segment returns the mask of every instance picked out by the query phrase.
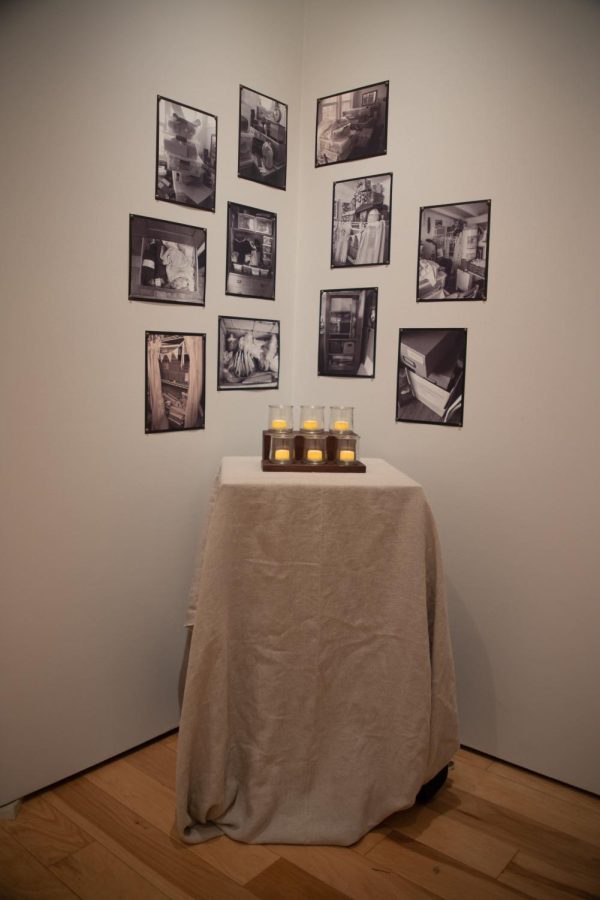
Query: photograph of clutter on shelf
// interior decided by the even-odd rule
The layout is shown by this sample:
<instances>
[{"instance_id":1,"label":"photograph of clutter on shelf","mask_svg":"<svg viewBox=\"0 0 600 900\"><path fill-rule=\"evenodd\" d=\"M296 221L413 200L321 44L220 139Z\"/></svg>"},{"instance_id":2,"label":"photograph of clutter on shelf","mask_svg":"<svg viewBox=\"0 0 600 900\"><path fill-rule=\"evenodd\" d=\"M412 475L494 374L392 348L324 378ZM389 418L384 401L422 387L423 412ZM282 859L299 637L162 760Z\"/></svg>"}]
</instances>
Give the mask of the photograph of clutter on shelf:
<instances>
[{"instance_id":1,"label":"photograph of clutter on shelf","mask_svg":"<svg viewBox=\"0 0 600 900\"><path fill-rule=\"evenodd\" d=\"M217 136L217 117L201 110L158 96L157 123L156 199L215 212L215 201Z\"/></svg>"},{"instance_id":2,"label":"photograph of clutter on shelf","mask_svg":"<svg viewBox=\"0 0 600 900\"><path fill-rule=\"evenodd\" d=\"M318 366L318 375L373 378L375 373L376 328L378 288L357 288L356 289L326 290L321 291Z\"/></svg>"},{"instance_id":3,"label":"photograph of clutter on shelf","mask_svg":"<svg viewBox=\"0 0 600 900\"><path fill-rule=\"evenodd\" d=\"M129 299L182 304L205 305L206 258L206 229L137 215L130 215L130 244Z\"/></svg>"},{"instance_id":4,"label":"photograph of clutter on shelf","mask_svg":"<svg viewBox=\"0 0 600 900\"><path fill-rule=\"evenodd\" d=\"M419 255L417 279L417 301L462 300L487 300L489 228L490 222L491 200L483 200L421 208L419 228Z\"/></svg>"},{"instance_id":5,"label":"photograph of clutter on shelf","mask_svg":"<svg viewBox=\"0 0 600 900\"><path fill-rule=\"evenodd\" d=\"M218 373L217 390L254 389L277 389L279 380L279 357L280 325L279 321L238 317L219 316L218 333Z\"/></svg>"},{"instance_id":6,"label":"photograph of clutter on shelf","mask_svg":"<svg viewBox=\"0 0 600 900\"><path fill-rule=\"evenodd\" d=\"M396 420L453 426L462 426L463 420L467 332L464 328L449 328L443 329L419 328L415 329L400 329L397 380Z\"/></svg>"},{"instance_id":7,"label":"photograph of clutter on shelf","mask_svg":"<svg viewBox=\"0 0 600 900\"><path fill-rule=\"evenodd\" d=\"M331 260L331 268L389 264L390 258L391 203L392 187L392 173L334 182L333 193Z\"/></svg>"},{"instance_id":8,"label":"photograph of clutter on shelf","mask_svg":"<svg viewBox=\"0 0 600 900\"><path fill-rule=\"evenodd\" d=\"M145 432L149 433L201 429L205 428L205 334L194 333L152 332L146 331Z\"/></svg>"},{"instance_id":9,"label":"photograph of clutter on shelf","mask_svg":"<svg viewBox=\"0 0 600 900\"><path fill-rule=\"evenodd\" d=\"M238 177L286 190L287 145L287 104L240 85L239 133L238 156Z\"/></svg>"},{"instance_id":10,"label":"photograph of clutter on shelf","mask_svg":"<svg viewBox=\"0 0 600 900\"><path fill-rule=\"evenodd\" d=\"M317 167L382 155L387 152L388 100L389 81L366 86L342 93L330 95L317 100L316 142L315 150L315 167Z\"/></svg>"},{"instance_id":11,"label":"photograph of clutter on shelf","mask_svg":"<svg viewBox=\"0 0 600 900\"><path fill-rule=\"evenodd\" d=\"M277 219L276 214L228 201L227 257L226 264L226 294L230 295L275 300L275 290Z\"/></svg>"}]
</instances>

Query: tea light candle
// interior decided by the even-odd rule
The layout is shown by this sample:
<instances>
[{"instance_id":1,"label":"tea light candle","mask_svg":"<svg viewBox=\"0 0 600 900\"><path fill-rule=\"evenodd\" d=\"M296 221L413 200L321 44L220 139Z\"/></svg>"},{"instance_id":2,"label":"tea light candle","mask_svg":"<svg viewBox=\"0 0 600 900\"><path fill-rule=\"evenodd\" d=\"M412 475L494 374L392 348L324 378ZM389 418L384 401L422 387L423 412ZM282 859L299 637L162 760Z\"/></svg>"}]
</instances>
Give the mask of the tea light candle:
<instances>
[{"instance_id":1,"label":"tea light candle","mask_svg":"<svg viewBox=\"0 0 600 900\"><path fill-rule=\"evenodd\" d=\"M275 461L290 461L290 449L286 448L275 449Z\"/></svg>"},{"instance_id":2,"label":"tea light candle","mask_svg":"<svg viewBox=\"0 0 600 900\"><path fill-rule=\"evenodd\" d=\"M322 450L318 449L309 449L307 452L307 459L312 462L321 462L323 455Z\"/></svg>"},{"instance_id":3,"label":"tea light candle","mask_svg":"<svg viewBox=\"0 0 600 900\"><path fill-rule=\"evenodd\" d=\"M271 428L274 430L283 430L287 429L287 420L280 418L276 418L271 421Z\"/></svg>"},{"instance_id":4,"label":"tea light candle","mask_svg":"<svg viewBox=\"0 0 600 900\"><path fill-rule=\"evenodd\" d=\"M346 431L349 429L349 425L348 421L344 420L335 421L333 426L333 430L338 431Z\"/></svg>"},{"instance_id":5,"label":"tea light candle","mask_svg":"<svg viewBox=\"0 0 600 900\"><path fill-rule=\"evenodd\" d=\"M339 455L340 461L346 462L350 462L355 460L355 453L353 450L341 449Z\"/></svg>"},{"instance_id":6,"label":"tea light candle","mask_svg":"<svg viewBox=\"0 0 600 900\"><path fill-rule=\"evenodd\" d=\"M303 429L308 431L311 430L318 430L318 421L315 419L306 419L303 424Z\"/></svg>"}]
</instances>

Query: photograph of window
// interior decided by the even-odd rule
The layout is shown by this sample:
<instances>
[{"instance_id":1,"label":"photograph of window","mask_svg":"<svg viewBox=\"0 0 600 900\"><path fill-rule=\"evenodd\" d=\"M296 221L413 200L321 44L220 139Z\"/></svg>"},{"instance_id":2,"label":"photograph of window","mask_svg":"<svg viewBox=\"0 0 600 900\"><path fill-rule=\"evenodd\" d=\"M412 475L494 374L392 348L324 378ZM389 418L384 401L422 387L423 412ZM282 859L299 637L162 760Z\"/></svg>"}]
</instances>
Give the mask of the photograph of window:
<instances>
[{"instance_id":1,"label":"photograph of window","mask_svg":"<svg viewBox=\"0 0 600 900\"><path fill-rule=\"evenodd\" d=\"M378 288L354 288L356 289L321 290L318 365L318 375L335 376L373 378L375 372L376 326Z\"/></svg>"},{"instance_id":2,"label":"photograph of window","mask_svg":"<svg viewBox=\"0 0 600 900\"><path fill-rule=\"evenodd\" d=\"M228 202L227 260L226 265L226 294L231 295L275 300L275 291L277 220L276 214L230 202Z\"/></svg>"},{"instance_id":3,"label":"photograph of window","mask_svg":"<svg viewBox=\"0 0 600 900\"><path fill-rule=\"evenodd\" d=\"M217 137L217 117L201 110L159 96L157 108L156 191L156 199L215 212L215 201Z\"/></svg>"},{"instance_id":4,"label":"photograph of window","mask_svg":"<svg viewBox=\"0 0 600 900\"><path fill-rule=\"evenodd\" d=\"M256 182L284 190L286 186L287 151L287 121L288 109L286 104L240 85L239 133L238 156L238 176Z\"/></svg>"},{"instance_id":5,"label":"photograph of window","mask_svg":"<svg viewBox=\"0 0 600 900\"><path fill-rule=\"evenodd\" d=\"M182 304L205 305L206 258L206 229L137 215L130 215L130 242L129 299Z\"/></svg>"},{"instance_id":6,"label":"photograph of window","mask_svg":"<svg viewBox=\"0 0 600 900\"><path fill-rule=\"evenodd\" d=\"M219 316L218 353L218 373L217 390L262 389L277 389L279 382L279 347L280 321L235 317Z\"/></svg>"},{"instance_id":7,"label":"photograph of window","mask_svg":"<svg viewBox=\"0 0 600 900\"><path fill-rule=\"evenodd\" d=\"M146 331L145 428L146 433L204 429L205 422L205 334Z\"/></svg>"},{"instance_id":8,"label":"photograph of window","mask_svg":"<svg viewBox=\"0 0 600 900\"><path fill-rule=\"evenodd\" d=\"M388 93L389 84L387 81L362 87L343 93L330 95L317 100L315 163L316 167L382 155L387 152Z\"/></svg>"},{"instance_id":9,"label":"photograph of window","mask_svg":"<svg viewBox=\"0 0 600 900\"><path fill-rule=\"evenodd\" d=\"M397 378L396 420L462 427L463 421L467 331L461 328L435 329L429 328L400 329Z\"/></svg>"},{"instance_id":10,"label":"photograph of window","mask_svg":"<svg viewBox=\"0 0 600 900\"><path fill-rule=\"evenodd\" d=\"M333 193L331 259L331 268L389 264L390 254L392 172L363 178L334 182Z\"/></svg>"},{"instance_id":11,"label":"photograph of window","mask_svg":"<svg viewBox=\"0 0 600 900\"><path fill-rule=\"evenodd\" d=\"M487 291L491 200L483 200L437 206L422 207L420 212L417 287L417 301L472 300L487 300Z\"/></svg>"}]
</instances>

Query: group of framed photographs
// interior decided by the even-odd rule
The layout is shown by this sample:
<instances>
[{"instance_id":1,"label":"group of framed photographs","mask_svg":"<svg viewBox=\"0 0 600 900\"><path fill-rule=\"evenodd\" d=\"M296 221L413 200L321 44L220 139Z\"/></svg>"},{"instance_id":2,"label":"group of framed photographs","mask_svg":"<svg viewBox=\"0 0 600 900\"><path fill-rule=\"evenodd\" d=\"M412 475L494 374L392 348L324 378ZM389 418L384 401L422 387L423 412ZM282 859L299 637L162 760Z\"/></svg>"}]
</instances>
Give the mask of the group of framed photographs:
<instances>
[{"instance_id":1,"label":"group of framed photographs","mask_svg":"<svg viewBox=\"0 0 600 900\"><path fill-rule=\"evenodd\" d=\"M487 300L490 200L481 200L421 207L419 217L416 301ZM206 299L207 228L133 214L130 219L129 298L135 300L204 307ZM460 328L399 329L396 420L462 426L467 332ZM216 209L217 116L159 95L157 99L155 199L210 212ZM206 334L146 331L146 432L204 428ZM330 256L331 270L371 267L390 264L393 172L333 181ZM352 287L320 291L317 374L330 377L375 378L378 287ZM315 168L386 155L387 151L389 82L384 81L318 99L315 135ZM227 201L225 295L276 300L277 216L275 212ZM277 389L279 385L280 324L277 320L230 316L218 316L217 390ZM240 84L239 94L238 177L286 191L288 104Z\"/></svg>"}]
</instances>

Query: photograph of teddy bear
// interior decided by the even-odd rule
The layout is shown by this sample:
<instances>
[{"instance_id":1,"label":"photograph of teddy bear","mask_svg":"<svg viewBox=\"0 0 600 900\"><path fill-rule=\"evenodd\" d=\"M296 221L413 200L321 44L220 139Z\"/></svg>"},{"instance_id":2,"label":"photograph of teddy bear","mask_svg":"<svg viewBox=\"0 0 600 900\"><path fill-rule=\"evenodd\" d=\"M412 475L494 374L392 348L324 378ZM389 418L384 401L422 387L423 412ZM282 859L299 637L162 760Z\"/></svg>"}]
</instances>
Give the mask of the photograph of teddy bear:
<instances>
[{"instance_id":1,"label":"photograph of teddy bear","mask_svg":"<svg viewBox=\"0 0 600 900\"><path fill-rule=\"evenodd\" d=\"M130 215L130 245L129 298L133 300L146 300L171 303L205 305L206 261L206 229L137 215Z\"/></svg>"},{"instance_id":2,"label":"photograph of teddy bear","mask_svg":"<svg viewBox=\"0 0 600 900\"><path fill-rule=\"evenodd\" d=\"M158 96L157 123L156 199L215 212L215 203L217 132L217 118L207 112Z\"/></svg>"}]
</instances>

